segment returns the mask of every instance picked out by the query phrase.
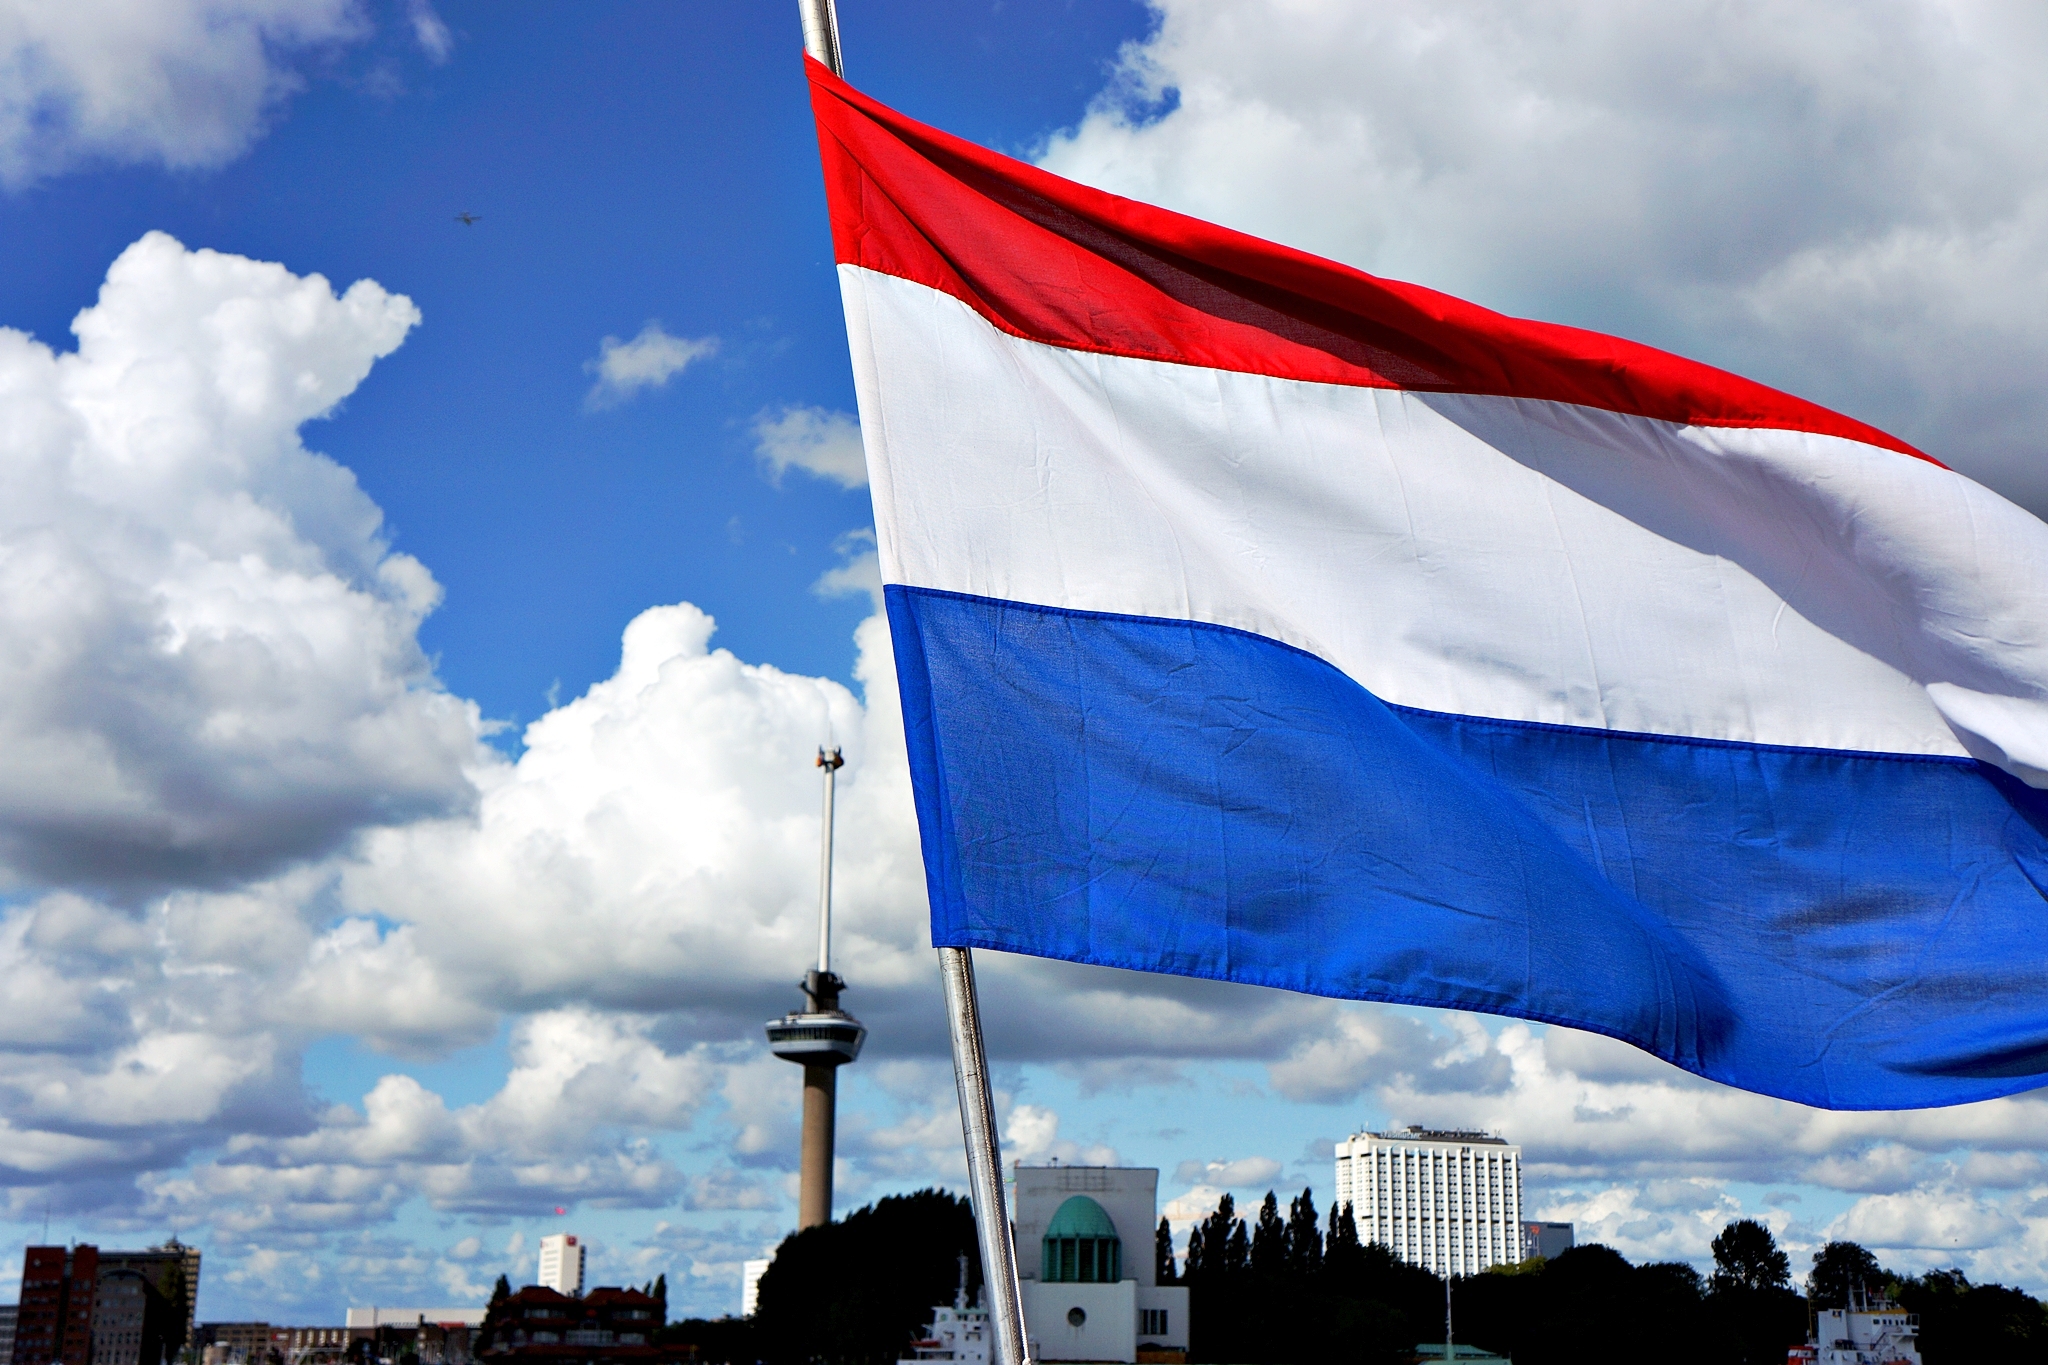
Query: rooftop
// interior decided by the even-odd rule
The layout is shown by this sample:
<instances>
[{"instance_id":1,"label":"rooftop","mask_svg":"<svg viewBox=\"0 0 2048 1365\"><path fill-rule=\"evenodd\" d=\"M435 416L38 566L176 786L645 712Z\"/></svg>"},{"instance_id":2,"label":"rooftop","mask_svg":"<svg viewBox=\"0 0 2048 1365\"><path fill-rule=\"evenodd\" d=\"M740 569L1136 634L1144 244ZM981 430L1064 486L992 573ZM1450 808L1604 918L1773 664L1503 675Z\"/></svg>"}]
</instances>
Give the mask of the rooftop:
<instances>
[{"instance_id":1,"label":"rooftop","mask_svg":"<svg viewBox=\"0 0 2048 1365\"><path fill-rule=\"evenodd\" d=\"M1367 1135L1385 1140L1443 1142L1468 1144L1509 1145L1505 1139L1481 1130L1431 1129L1418 1125L1409 1125L1405 1129L1378 1133L1368 1131Z\"/></svg>"}]
</instances>

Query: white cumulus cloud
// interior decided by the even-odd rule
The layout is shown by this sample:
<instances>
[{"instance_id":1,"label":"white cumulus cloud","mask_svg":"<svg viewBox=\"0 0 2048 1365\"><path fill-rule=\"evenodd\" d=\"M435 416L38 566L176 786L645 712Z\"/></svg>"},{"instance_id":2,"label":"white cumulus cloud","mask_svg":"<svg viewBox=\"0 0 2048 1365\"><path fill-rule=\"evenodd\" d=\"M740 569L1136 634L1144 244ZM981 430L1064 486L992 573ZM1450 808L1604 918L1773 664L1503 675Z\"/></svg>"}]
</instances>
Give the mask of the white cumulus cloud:
<instances>
[{"instance_id":1,"label":"white cumulus cloud","mask_svg":"<svg viewBox=\"0 0 2048 1365\"><path fill-rule=\"evenodd\" d=\"M361 827L464 807L473 793L466 770L480 758L478 711L440 688L415 633L441 592L425 568L380 539L380 514L347 471L302 445L297 429L341 402L419 319L410 301L363 280L337 296L325 279L211 251L194 251L153 232L113 263L97 303L76 318L77 351L62 354L19 332L0 328L0 391L8 396L0 440L0 716L0 860L17 880L138 888L227 881L332 849Z\"/></svg>"},{"instance_id":2,"label":"white cumulus cloud","mask_svg":"<svg viewBox=\"0 0 2048 1365\"><path fill-rule=\"evenodd\" d=\"M1284 1166L1276 1160L1261 1155L1227 1160L1202 1161L1198 1159L1183 1161L1175 1171L1175 1180L1207 1188L1224 1188L1238 1190L1268 1186L1280 1176Z\"/></svg>"},{"instance_id":3,"label":"white cumulus cloud","mask_svg":"<svg viewBox=\"0 0 2048 1365\"><path fill-rule=\"evenodd\" d=\"M867 485L866 461L857 419L849 413L800 404L760 414L753 425L757 453L772 481L778 484L792 466L849 489Z\"/></svg>"},{"instance_id":4,"label":"white cumulus cloud","mask_svg":"<svg viewBox=\"0 0 2048 1365\"><path fill-rule=\"evenodd\" d=\"M585 363L584 371L597 377L586 398L586 406L595 409L618 405L644 389L665 387L669 379L697 361L716 353L718 343L715 337L691 339L669 335L658 321L651 320L630 341L607 335L600 341L600 355Z\"/></svg>"},{"instance_id":5,"label":"white cumulus cloud","mask_svg":"<svg viewBox=\"0 0 2048 1365\"><path fill-rule=\"evenodd\" d=\"M1052 170L1507 310L1619 333L1737 369L1886 426L2038 511L2048 507L2048 466L2039 459L2048 401L2034 377L2048 367L2048 316L2037 305L2048 264L2048 85L2048 18L2020 0L1820 0L1792 8L1702 0L1529 4L1511 0L1153 0L1157 31L1124 51L1116 81L1077 128L1050 141L1043 160Z\"/></svg>"},{"instance_id":6,"label":"white cumulus cloud","mask_svg":"<svg viewBox=\"0 0 2048 1365\"><path fill-rule=\"evenodd\" d=\"M861 627L858 672L871 700L865 708L842 684L742 662L710 644L715 623L696 607L684 604L647 610L627 628L618 673L530 726L519 762L487 773L478 812L375 832L343 875L343 898L352 908L412 925L422 951L452 974L463 990L500 1008L543 1008L569 998L622 1009L675 1009L714 1036L752 1035L770 1010L788 1007L789 981L815 947L818 774L812 759L821 743L840 744L848 765L840 772L836 964L856 985L855 1006L927 985L923 879L884 624L873 618Z\"/></svg>"},{"instance_id":7,"label":"white cumulus cloud","mask_svg":"<svg viewBox=\"0 0 2048 1365\"><path fill-rule=\"evenodd\" d=\"M0 185L18 185L89 159L157 163L176 168L212 167L233 160L257 137L274 106L302 83L290 64L295 56L357 39L366 27L355 0L0 0Z\"/></svg>"}]
</instances>

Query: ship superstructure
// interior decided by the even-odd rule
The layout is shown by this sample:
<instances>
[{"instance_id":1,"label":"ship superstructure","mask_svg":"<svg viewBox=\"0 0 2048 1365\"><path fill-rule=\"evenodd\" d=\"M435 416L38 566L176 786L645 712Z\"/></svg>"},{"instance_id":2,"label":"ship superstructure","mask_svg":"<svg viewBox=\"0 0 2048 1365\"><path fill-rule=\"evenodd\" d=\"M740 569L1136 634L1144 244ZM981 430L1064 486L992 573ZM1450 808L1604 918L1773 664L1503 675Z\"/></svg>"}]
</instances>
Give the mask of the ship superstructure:
<instances>
[{"instance_id":1,"label":"ship superstructure","mask_svg":"<svg viewBox=\"0 0 2048 1365\"><path fill-rule=\"evenodd\" d=\"M932 1321L923 1338L912 1343L912 1355L897 1365L917 1365L921 1362L947 1361L962 1365L989 1365L991 1357L991 1337L988 1311L969 1305L966 1259L963 1255L960 1259L960 1283L953 1305L934 1307Z\"/></svg>"},{"instance_id":2,"label":"ship superstructure","mask_svg":"<svg viewBox=\"0 0 2048 1365\"><path fill-rule=\"evenodd\" d=\"M1788 1365L1923 1365L1918 1346L1918 1318L1885 1299L1855 1295L1847 1307L1816 1312L1813 1339L1804 1347L1794 1347L1788 1354Z\"/></svg>"}]
</instances>

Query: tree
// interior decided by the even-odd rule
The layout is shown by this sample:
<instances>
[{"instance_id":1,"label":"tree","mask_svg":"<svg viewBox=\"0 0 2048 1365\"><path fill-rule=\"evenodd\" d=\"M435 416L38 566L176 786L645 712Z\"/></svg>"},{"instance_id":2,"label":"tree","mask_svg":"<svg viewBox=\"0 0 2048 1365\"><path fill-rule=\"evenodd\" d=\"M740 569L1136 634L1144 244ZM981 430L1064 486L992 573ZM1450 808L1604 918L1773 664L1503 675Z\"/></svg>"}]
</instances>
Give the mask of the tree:
<instances>
[{"instance_id":1,"label":"tree","mask_svg":"<svg viewBox=\"0 0 2048 1365\"><path fill-rule=\"evenodd\" d=\"M1341 1285L1357 1279L1366 1263L1357 1232L1351 1204L1332 1205L1329 1216L1329 1232L1324 1242L1324 1277Z\"/></svg>"},{"instance_id":2,"label":"tree","mask_svg":"<svg viewBox=\"0 0 2048 1365\"><path fill-rule=\"evenodd\" d=\"M1312 1278L1320 1271L1323 1258L1323 1243L1311 1191L1306 1187L1300 1195L1291 1201L1287 1223L1287 1258L1290 1271L1296 1278L1306 1280Z\"/></svg>"},{"instance_id":3,"label":"tree","mask_svg":"<svg viewBox=\"0 0 2048 1365\"><path fill-rule=\"evenodd\" d=\"M1155 1236L1155 1277L1158 1284L1171 1284L1177 1282L1178 1278L1173 1245L1173 1236L1169 1220L1162 1215Z\"/></svg>"},{"instance_id":4,"label":"tree","mask_svg":"<svg viewBox=\"0 0 2048 1365\"><path fill-rule=\"evenodd\" d=\"M1785 1253L1778 1249L1774 1237L1767 1227L1751 1218L1730 1222L1711 1244L1716 1269L1712 1278L1713 1289L1785 1289L1790 1284L1790 1262Z\"/></svg>"},{"instance_id":5,"label":"tree","mask_svg":"<svg viewBox=\"0 0 2048 1365\"><path fill-rule=\"evenodd\" d=\"M1637 1273L1638 1281L1656 1290L1684 1301L1699 1301L1705 1294L1705 1280L1692 1265L1682 1262L1655 1262L1640 1267Z\"/></svg>"},{"instance_id":6,"label":"tree","mask_svg":"<svg viewBox=\"0 0 2048 1365\"><path fill-rule=\"evenodd\" d=\"M1935 1270L1896 1285L1899 1306L1920 1317L1919 1343L1926 1365L1955 1365L1982 1360L2038 1360L2048 1356L2048 1309L2023 1292L1994 1284L1972 1285L1960 1269Z\"/></svg>"},{"instance_id":7,"label":"tree","mask_svg":"<svg viewBox=\"0 0 2048 1365\"><path fill-rule=\"evenodd\" d=\"M1782 1365L1788 1347L1804 1340L1808 1305L1790 1289L1790 1259L1778 1248L1769 1229L1754 1220L1744 1219L1729 1223L1711 1244L1716 1268L1710 1280L1709 1301L1717 1330L1725 1337L1724 1358L1741 1365Z\"/></svg>"},{"instance_id":8,"label":"tree","mask_svg":"<svg viewBox=\"0 0 2048 1365\"><path fill-rule=\"evenodd\" d=\"M1287 1272L1287 1228L1280 1215L1275 1193L1269 1190L1260 1207L1249 1244L1249 1265L1253 1274L1267 1280L1277 1279Z\"/></svg>"},{"instance_id":9,"label":"tree","mask_svg":"<svg viewBox=\"0 0 2048 1365\"><path fill-rule=\"evenodd\" d=\"M1250 1269L1250 1247L1246 1224L1241 1218L1233 1222L1229 1238L1224 1248L1222 1269L1225 1276L1234 1278L1246 1275Z\"/></svg>"},{"instance_id":10,"label":"tree","mask_svg":"<svg viewBox=\"0 0 2048 1365\"><path fill-rule=\"evenodd\" d=\"M687 1319L658 1330L655 1339L656 1344L668 1347L682 1347L684 1358L696 1361L700 1365L758 1365L761 1354L756 1320L749 1318L725 1318L716 1320Z\"/></svg>"},{"instance_id":11,"label":"tree","mask_svg":"<svg viewBox=\"0 0 2048 1365\"><path fill-rule=\"evenodd\" d=\"M511 1291L507 1275L501 1274L497 1279L490 1298L489 1305L495 1307L510 1297Z\"/></svg>"},{"instance_id":12,"label":"tree","mask_svg":"<svg viewBox=\"0 0 2048 1365\"><path fill-rule=\"evenodd\" d=\"M955 1293L960 1255L968 1257L970 1290L981 1280L975 1224L968 1201L937 1189L886 1197L837 1221L796 1232L782 1241L759 1285L756 1317L760 1357L776 1365L826 1360L845 1365L890 1365L929 1321L932 1306L949 1302Z\"/></svg>"},{"instance_id":13,"label":"tree","mask_svg":"<svg viewBox=\"0 0 2048 1365\"><path fill-rule=\"evenodd\" d=\"M1192 1234L1188 1277L1196 1279L1198 1268L1201 1277L1210 1279L1225 1278L1245 1270L1248 1253L1244 1223L1236 1216L1233 1196L1227 1193L1221 1196L1217 1208L1195 1229L1201 1236L1201 1255L1198 1267L1194 1257Z\"/></svg>"},{"instance_id":14,"label":"tree","mask_svg":"<svg viewBox=\"0 0 2048 1365\"><path fill-rule=\"evenodd\" d=\"M1190 1230L1185 1262L1184 1278L1190 1281L1200 1280L1206 1277L1210 1268L1208 1260L1203 1224L1198 1222Z\"/></svg>"},{"instance_id":15,"label":"tree","mask_svg":"<svg viewBox=\"0 0 2048 1365\"><path fill-rule=\"evenodd\" d=\"M1871 1252L1854 1242L1836 1241L1827 1244L1814 1255L1812 1271L1807 1280L1807 1294L1812 1307L1817 1310L1845 1308L1854 1298L1867 1298L1875 1291L1879 1291L1890 1278Z\"/></svg>"}]
</instances>

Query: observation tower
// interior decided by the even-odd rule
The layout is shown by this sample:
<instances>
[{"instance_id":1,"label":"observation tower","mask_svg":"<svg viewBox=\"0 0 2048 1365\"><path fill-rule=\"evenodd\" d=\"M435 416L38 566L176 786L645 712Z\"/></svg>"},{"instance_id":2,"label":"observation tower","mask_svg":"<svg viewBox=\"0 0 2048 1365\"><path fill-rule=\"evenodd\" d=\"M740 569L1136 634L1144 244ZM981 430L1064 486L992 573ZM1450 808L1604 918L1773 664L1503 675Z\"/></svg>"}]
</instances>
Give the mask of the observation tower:
<instances>
[{"instance_id":1,"label":"observation tower","mask_svg":"<svg viewBox=\"0 0 2048 1365\"><path fill-rule=\"evenodd\" d=\"M820 748L816 762L824 777L818 954L817 967L807 973L802 986L806 1007L766 1024L767 1041L775 1055L804 1067L799 1212L799 1230L828 1223L831 1218L836 1115L836 1069L857 1059L867 1030L838 1004L845 982L830 970L831 899L836 772L844 762L839 748Z\"/></svg>"}]
</instances>

